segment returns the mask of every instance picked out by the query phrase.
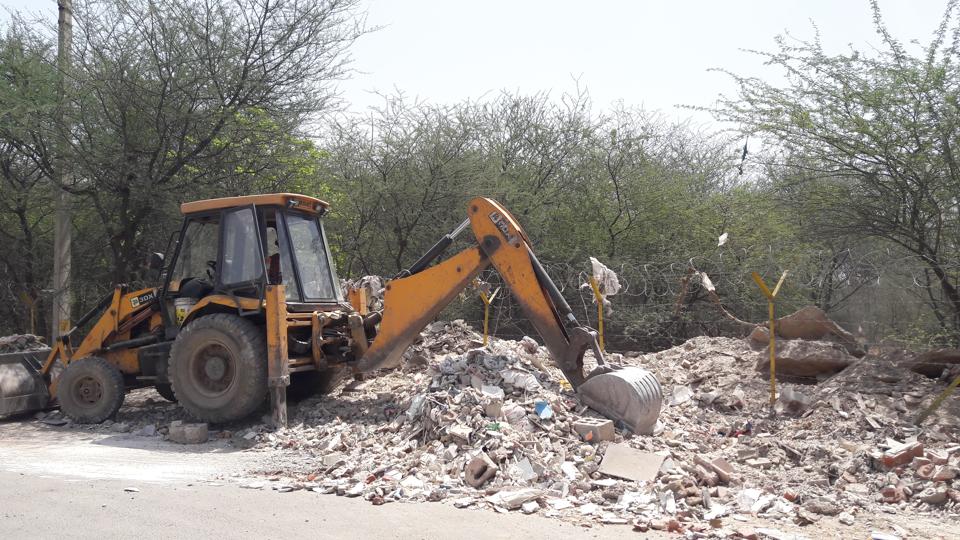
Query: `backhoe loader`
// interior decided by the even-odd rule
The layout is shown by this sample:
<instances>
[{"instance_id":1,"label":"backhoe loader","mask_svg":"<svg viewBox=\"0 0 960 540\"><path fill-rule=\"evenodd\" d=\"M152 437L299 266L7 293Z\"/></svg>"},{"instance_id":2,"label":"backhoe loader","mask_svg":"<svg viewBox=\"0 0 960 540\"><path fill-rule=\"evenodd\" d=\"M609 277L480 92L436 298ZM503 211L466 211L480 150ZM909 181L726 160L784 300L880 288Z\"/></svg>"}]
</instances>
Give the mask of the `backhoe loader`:
<instances>
[{"instance_id":1,"label":"backhoe loader","mask_svg":"<svg viewBox=\"0 0 960 540\"><path fill-rule=\"evenodd\" d=\"M500 274L563 373L584 403L637 431L647 430L659 413L661 390L654 377L641 369L607 366L593 330L581 325L532 251L527 235L508 211L492 199L476 198L468 203L466 219L406 270L386 283L382 309L369 313L363 289L341 292L321 219L330 206L325 202L305 195L283 193L195 201L181 205L184 221L170 258L152 255L151 266L161 272L160 287L132 291L120 284L53 344L48 354L0 354L0 417L56 405L78 423L100 423L118 412L127 389L150 386L201 421L229 422L249 416L269 398L275 424L287 424L287 392L325 392L338 377L396 366L422 329L485 269L492 265ZM437 262L459 234L470 228L477 242L447 259ZM591 349L600 366L589 375L584 373L583 356ZM81 340L76 334L96 318Z\"/></svg>"}]
</instances>

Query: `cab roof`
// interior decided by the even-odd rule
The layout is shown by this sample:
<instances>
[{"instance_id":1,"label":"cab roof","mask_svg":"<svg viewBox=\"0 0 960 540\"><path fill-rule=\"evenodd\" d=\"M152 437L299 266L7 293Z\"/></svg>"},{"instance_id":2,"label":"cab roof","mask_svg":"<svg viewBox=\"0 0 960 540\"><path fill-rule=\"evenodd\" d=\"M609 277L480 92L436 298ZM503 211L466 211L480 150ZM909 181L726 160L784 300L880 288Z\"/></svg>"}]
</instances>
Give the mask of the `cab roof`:
<instances>
[{"instance_id":1,"label":"cab roof","mask_svg":"<svg viewBox=\"0 0 960 540\"><path fill-rule=\"evenodd\" d=\"M327 202L305 195L289 193L266 194L209 199L183 203L180 208L183 215L251 205L262 206L280 206L315 213L324 213L330 206Z\"/></svg>"}]
</instances>

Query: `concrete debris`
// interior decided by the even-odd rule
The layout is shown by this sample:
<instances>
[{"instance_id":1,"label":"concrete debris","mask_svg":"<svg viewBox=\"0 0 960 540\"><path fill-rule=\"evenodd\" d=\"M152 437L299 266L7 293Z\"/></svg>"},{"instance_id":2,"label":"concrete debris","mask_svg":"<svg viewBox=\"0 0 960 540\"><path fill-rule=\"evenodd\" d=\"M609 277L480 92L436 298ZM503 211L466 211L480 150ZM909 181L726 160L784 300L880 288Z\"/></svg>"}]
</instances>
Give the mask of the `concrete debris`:
<instances>
[{"instance_id":1,"label":"concrete debris","mask_svg":"<svg viewBox=\"0 0 960 540\"><path fill-rule=\"evenodd\" d=\"M599 473L607 475L634 481L647 482L655 480L665 456L637 450L624 443L615 443L608 445L599 468Z\"/></svg>"},{"instance_id":2,"label":"concrete debris","mask_svg":"<svg viewBox=\"0 0 960 540\"><path fill-rule=\"evenodd\" d=\"M749 339L698 337L664 351L646 354L608 354L609 362L651 372L672 404L657 410L652 436L628 429L623 423L599 418L567 384L544 348L531 339L512 341L493 338L481 349L482 337L461 320L430 324L407 354L408 364L324 396L316 396L291 405L289 428L277 429L264 424L230 425L231 431L209 433L262 458L264 484L361 498L373 504L440 500L460 508L482 507L554 517L584 525L627 522L637 530L672 530L693 537L748 538L794 538L795 524L833 521L867 523L864 517L895 513L899 521L921 513L948 520L960 510L960 420L960 400L949 400L918 429L914 418L946 385L912 371L903 351L889 351L856 360L841 347L837 355L847 366L837 374L838 363L798 383L777 383L783 415L770 415L768 377L752 369L761 348ZM138 396L156 396L150 388L131 393L114 422L128 425L132 438L149 426L169 438L174 421L190 422L175 404ZM69 423L44 429L83 429L109 431L114 423L92 426ZM56 421L62 417L55 411L33 421ZM589 352L584 360L590 370L594 361ZM412 367L409 354L423 360ZM817 351L833 345L813 345Z\"/></svg>"},{"instance_id":3,"label":"concrete debris","mask_svg":"<svg viewBox=\"0 0 960 540\"><path fill-rule=\"evenodd\" d=\"M814 306L807 306L791 314L777 319L775 327L777 336L786 340L829 341L835 341L839 343L852 355L858 357L864 356L865 352L854 336L829 318L821 308ZM749 337L760 346L769 344L769 330L763 326L756 326Z\"/></svg>"},{"instance_id":4,"label":"concrete debris","mask_svg":"<svg viewBox=\"0 0 960 540\"><path fill-rule=\"evenodd\" d=\"M4 354L20 352L46 350L50 347L44 342L42 337L31 334L16 334L12 335L0 337L0 354Z\"/></svg>"},{"instance_id":5,"label":"concrete debris","mask_svg":"<svg viewBox=\"0 0 960 540\"><path fill-rule=\"evenodd\" d=\"M582 418L574 422L573 428L584 441L596 443L614 440L615 432L613 421L607 419L587 418Z\"/></svg>"},{"instance_id":6,"label":"concrete debris","mask_svg":"<svg viewBox=\"0 0 960 540\"><path fill-rule=\"evenodd\" d=\"M777 340L776 345L776 376L785 380L792 378L809 383L816 382L818 378L826 378L842 371L855 362L856 358L840 345L833 343L821 341L791 340ZM769 373L769 346L757 355L756 370L762 373Z\"/></svg>"},{"instance_id":7,"label":"concrete debris","mask_svg":"<svg viewBox=\"0 0 960 540\"><path fill-rule=\"evenodd\" d=\"M181 421L175 421L170 423L168 430L167 437L170 441L182 444L201 444L207 442L209 437L208 426L206 423L185 423Z\"/></svg>"},{"instance_id":8,"label":"concrete debris","mask_svg":"<svg viewBox=\"0 0 960 540\"><path fill-rule=\"evenodd\" d=\"M464 482L471 487L478 488L494 477L499 470L496 464L485 453L481 453L468 462L464 470Z\"/></svg>"},{"instance_id":9,"label":"concrete debris","mask_svg":"<svg viewBox=\"0 0 960 540\"><path fill-rule=\"evenodd\" d=\"M513 490L503 490L487 497L486 500L495 506L503 507L509 510L519 508L525 503L540 498L544 496L544 491L539 489L531 488L524 488Z\"/></svg>"},{"instance_id":10,"label":"concrete debris","mask_svg":"<svg viewBox=\"0 0 960 540\"><path fill-rule=\"evenodd\" d=\"M777 411L782 414L787 414L798 415L806 411L812 403L812 399L807 395L793 388L787 387L782 390L778 396Z\"/></svg>"},{"instance_id":11,"label":"concrete debris","mask_svg":"<svg viewBox=\"0 0 960 540\"><path fill-rule=\"evenodd\" d=\"M443 500L462 508L487 506L502 511L530 512L582 523L631 523L638 530L734 531L728 521L746 515L802 523L878 512L889 504L899 511L948 512L958 504L950 498L956 479L947 479L960 465L960 447L951 451L959 431L948 406L921 435L912 424L913 416L895 405L911 392L928 399L944 384L900 368L894 360L870 357L818 385L777 384L783 415L769 417L769 381L763 374L748 375L758 348L748 340L703 337L659 353L625 356L610 352L610 362L650 370L673 403L658 413L657 436L641 436L610 420L595 417L566 385L545 349L531 341L493 340L482 349L474 331L460 321L431 324L417 345L427 361L423 369L387 371L342 393L308 399L292 409L288 429L254 428L255 450L276 452L278 463L268 474L283 470L293 486L311 476L319 491L364 498L372 503ZM911 456L885 472L881 460L887 454ZM753 532L758 537L795 537L769 528ZM924 488L950 489L922 495ZM940 466L943 481L932 481Z\"/></svg>"}]
</instances>

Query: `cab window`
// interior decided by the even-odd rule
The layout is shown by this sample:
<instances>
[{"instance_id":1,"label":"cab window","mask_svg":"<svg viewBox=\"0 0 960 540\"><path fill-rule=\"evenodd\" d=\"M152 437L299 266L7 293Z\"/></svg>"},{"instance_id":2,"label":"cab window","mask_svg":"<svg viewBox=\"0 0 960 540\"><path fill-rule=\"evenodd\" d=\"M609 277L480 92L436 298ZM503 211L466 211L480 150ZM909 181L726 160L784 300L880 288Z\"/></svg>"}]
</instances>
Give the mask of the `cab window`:
<instances>
[{"instance_id":1,"label":"cab window","mask_svg":"<svg viewBox=\"0 0 960 540\"><path fill-rule=\"evenodd\" d=\"M231 285L251 282L258 279L262 276L264 265L258 240L257 224L253 208L248 207L225 212L223 222L224 233L223 244L223 267L220 278L221 283L225 285Z\"/></svg>"},{"instance_id":2,"label":"cab window","mask_svg":"<svg viewBox=\"0 0 960 540\"><path fill-rule=\"evenodd\" d=\"M218 253L219 225L213 218L191 220L188 224L180 248L180 252L171 275L172 280L182 281L188 278L194 278L206 280L212 284Z\"/></svg>"},{"instance_id":3,"label":"cab window","mask_svg":"<svg viewBox=\"0 0 960 540\"><path fill-rule=\"evenodd\" d=\"M326 250L317 220L311 216L290 213L285 215L289 233L289 240L299 272L304 300L311 300L334 299L336 296Z\"/></svg>"}]
</instances>

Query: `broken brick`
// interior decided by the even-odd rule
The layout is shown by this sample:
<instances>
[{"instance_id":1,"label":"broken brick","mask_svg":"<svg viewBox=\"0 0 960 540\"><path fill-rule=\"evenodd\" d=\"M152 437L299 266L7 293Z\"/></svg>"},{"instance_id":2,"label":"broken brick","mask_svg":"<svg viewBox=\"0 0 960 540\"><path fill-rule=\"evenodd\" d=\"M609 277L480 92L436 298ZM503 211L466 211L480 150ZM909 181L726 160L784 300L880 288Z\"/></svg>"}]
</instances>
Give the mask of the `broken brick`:
<instances>
[{"instance_id":1,"label":"broken brick","mask_svg":"<svg viewBox=\"0 0 960 540\"><path fill-rule=\"evenodd\" d=\"M923 444L917 441L895 448L885 451L880 459L882 466L888 470L896 468L910 463L916 457L923 456L924 452Z\"/></svg>"}]
</instances>

